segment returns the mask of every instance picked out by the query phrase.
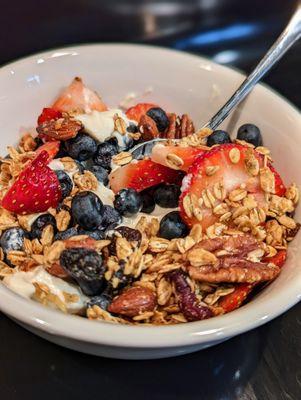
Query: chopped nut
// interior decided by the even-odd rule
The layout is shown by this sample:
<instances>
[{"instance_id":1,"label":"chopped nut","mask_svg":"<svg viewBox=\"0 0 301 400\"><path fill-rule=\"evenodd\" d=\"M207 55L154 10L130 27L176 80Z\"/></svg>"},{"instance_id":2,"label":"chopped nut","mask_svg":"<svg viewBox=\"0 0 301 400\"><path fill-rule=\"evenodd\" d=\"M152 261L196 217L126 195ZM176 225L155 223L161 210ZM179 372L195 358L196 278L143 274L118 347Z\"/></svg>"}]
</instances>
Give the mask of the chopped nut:
<instances>
[{"instance_id":1,"label":"chopped nut","mask_svg":"<svg viewBox=\"0 0 301 400\"><path fill-rule=\"evenodd\" d=\"M117 130L120 134L125 135L126 133L126 124L124 120L116 114L114 116L114 130Z\"/></svg>"},{"instance_id":2,"label":"chopped nut","mask_svg":"<svg viewBox=\"0 0 301 400\"><path fill-rule=\"evenodd\" d=\"M210 264L214 264L218 261L217 260L216 256L212 253L206 250L200 248L196 248L189 251L187 255L187 258L191 265L198 267L201 266Z\"/></svg>"},{"instance_id":3,"label":"chopped nut","mask_svg":"<svg viewBox=\"0 0 301 400\"><path fill-rule=\"evenodd\" d=\"M243 200L247 195L247 191L239 188L234 190L229 193L229 197L230 201L234 201L237 202Z\"/></svg>"},{"instance_id":4,"label":"chopped nut","mask_svg":"<svg viewBox=\"0 0 301 400\"><path fill-rule=\"evenodd\" d=\"M151 238L149 242L149 248L151 252L158 253L163 252L168 249L169 244L169 240L161 238L155 237L153 238Z\"/></svg>"},{"instance_id":5,"label":"chopped nut","mask_svg":"<svg viewBox=\"0 0 301 400\"><path fill-rule=\"evenodd\" d=\"M189 236L192 237L196 244L197 243L202 239L202 226L199 224L195 224L192 228L190 232Z\"/></svg>"},{"instance_id":6,"label":"chopped nut","mask_svg":"<svg viewBox=\"0 0 301 400\"><path fill-rule=\"evenodd\" d=\"M193 214L193 205L191 199L192 198L188 195L186 195L183 199L183 205L185 212L189 218L191 218Z\"/></svg>"},{"instance_id":7,"label":"chopped nut","mask_svg":"<svg viewBox=\"0 0 301 400\"><path fill-rule=\"evenodd\" d=\"M181 169L182 165L183 167L184 162L180 157L172 153L168 153L166 157L166 162L170 168L177 170Z\"/></svg>"},{"instance_id":8,"label":"chopped nut","mask_svg":"<svg viewBox=\"0 0 301 400\"><path fill-rule=\"evenodd\" d=\"M239 162L240 158L240 151L236 148L235 147L233 148L229 151L229 157L231 161L233 164L237 164Z\"/></svg>"},{"instance_id":9,"label":"chopped nut","mask_svg":"<svg viewBox=\"0 0 301 400\"><path fill-rule=\"evenodd\" d=\"M244 160L247 172L252 176L257 176L259 172L259 163L253 152L248 150L246 153L246 155L245 160Z\"/></svg>"},{"instance_id":10,"label":"chopped nut","mask_svg":"<svg viewBox=\"0 0 301 400\"><path fill-rule=\"evenodd\" d=\"M268 166L260 169L260 183L262 190L266 192L267 193L274 193L275 191L275 179L274 175Z\"/></svg>"},{"instance_id":11,"label":"chopped nut","mask_svg":"<svg viewBox=\"0 0 301 400\"><path fill-rule=\"evenodd\" d=\"M112 157L112 159L113 163L119 166L125 165L131 162L132 160L132 154L128 152L121 152L116 155Z\"/></svg>"},{"instance_id":12,"label":"chopped nut","mask_svg":"<svg viewBox=\"0 0 301 400\"><path fill-rule=\"evenodd\" d=\"M67 229L69 225L71 219L71 215L70 214L67 210L61 209L55 216L57 228L59 231L63 231Z\"/></svg>"},{"instance_id":13,"label":"chopped nut","mask_svg":"<svg viewBox=\"0 0 301 400\"><path fill-rule=\"evenodd\" d=\"M289 229L294 229L296 226L296 222L291 218L285 215L283 215L279 217L278 218L279 223Z\"/></svg>"},{"instance_id":14,"label":"chopped nut","mask_svg":"<svg viewBox=\"0 0 301 400\"><path fill-rule=\"evenodd\" d=\"M211 176L215 174L219 169L219 166L217 165L215 166L207 166L206 169L206 174L207 176Z\"/></svg>"},{"instance_id":15,"label":"chopped nut","mask_svg":"<svg viewBox=\"0 0 301 400\"><path fill-rule=\"evenodd\" d=\"M83 174L78 173L74 174L73 179L74 182L77 187L81 190L86 191L96 190L98 186L98 181L96 177L92 172L85 170Z\"/></svg>"},{"instance_id":16,"label":"chopped nut","mask_svg":"<svg viewBox=\"0 0 301 400\"><path fill-rule=\"evenodd\" d=\"M157 300L159 305L163 306L167 304L172 294L172 287L170 283L164 277L159 281L157 289Z\"/></svg>"},{"instance_id":17,"label":"chopped nut","mask_svg":"<svg viewBox=\"0 0 301 400\"><path fill-rule=\"evenodd\" d=\"M229 208L227 204L225 203L220 203L220 204L216 206L213 210L213 213L216 215L223 215L229 211Z\"/></svg>"}]
</instances>

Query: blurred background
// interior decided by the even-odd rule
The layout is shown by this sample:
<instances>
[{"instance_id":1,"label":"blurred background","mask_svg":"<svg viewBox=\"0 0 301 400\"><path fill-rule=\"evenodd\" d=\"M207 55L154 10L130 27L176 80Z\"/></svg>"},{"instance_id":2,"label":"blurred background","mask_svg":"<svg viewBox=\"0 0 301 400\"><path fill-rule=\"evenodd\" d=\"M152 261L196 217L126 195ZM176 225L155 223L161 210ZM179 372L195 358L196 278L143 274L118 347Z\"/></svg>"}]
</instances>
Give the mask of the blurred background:
<instances>
[{"instance_id":1,"label":"blurred background","mask_svg":"<svg viewBox=\"0 0 301 400\"><path fill-rule=\"evenodd\" d=\"M42 0L20 0L14 1L0 0L1 11L0 16L0 33L1 41L0 64L5 63L13 59L35 52L54 47L86 42L133 42L154 44L205 55L220 63L234 66L248 72L257 62L284 27L296 5L297 0L140 0L62 0L58 1ZM277 67L277 74L272 74L265 80L297 104L299 100L300 80L297 81L287 72L296 68L301 46L299 44L292 49L289 54Z\"/></svg>"}]
</instances>

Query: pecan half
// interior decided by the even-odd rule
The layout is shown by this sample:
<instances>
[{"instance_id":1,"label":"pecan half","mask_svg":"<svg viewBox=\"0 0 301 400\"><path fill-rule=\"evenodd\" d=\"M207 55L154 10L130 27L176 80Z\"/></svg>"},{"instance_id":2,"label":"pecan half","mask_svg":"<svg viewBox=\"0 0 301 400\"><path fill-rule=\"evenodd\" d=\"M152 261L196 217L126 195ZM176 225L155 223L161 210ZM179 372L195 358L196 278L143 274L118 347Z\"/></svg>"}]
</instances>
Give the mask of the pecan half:
<instances>
[{"instance_id":1,"label":"pecan half","mask_svg":"<svg viewBox=\"0 0 301 400\"><path fill-rule=\"evenodd\" d=\"M194 133L195 131L194 126L192 121L187 114L182 115L182 117L178 117L173 113L168 115L169 119L169 126L168 130L164 133L164 137L165 137L169 139L180 139L190 135Z\"/></svg>"},{"instance_id":2,"label":"pecan half","mask_svg":"<svg viewBox=\"0 0 301 400\"><path fill-rule=\"evenodd\" d=\"M152 118L145 114L141 116L138 126L139 131L141 134L141 138L146 141L151 140L160 136L157 126L155 122Z\"/></svg>"},{"instance_id":3,"label":"pecan half","mask_svg":"<svg viewBox=\"0 0 301 400\"><path fill-rule=\"evenodd\" d=\"M72 119L68 117L63 117L56 120L50 120L38 125L37 130L39 134L45 135L57 140L67 140L76 136L78 132L82 129L82 125L79 121Z\"/></svg>"},{"instance_id":4,"label":"pecan half","mask_svg":"<svg viewBox=\"0 0 301 400\"><path fill-rule=\"evenodd\" d=\"M267 263L259 262L255 259L251 259L251 255L257 252L259 258L263 255L263 251L257 241L253 236L245 234L246 235L227 236L204 240L195 245L187 254L187 259L191 264L188 268L189 275L194 279L200 281L204 281L213 283L228 282L244 282L249 283L273 280L279 273L279 267ZM198 263L191 255L197 255L198 250L204 250L216 258L214 263L205 262L208 257Z\"/></svg>"},{"instance_id":5,"label":"pecan half","mask_svg":"<svg viewBox=\"0 0 301 400\"><path fill-rule=\"evenodd\" d=\"M108 306L108 311L113 313L118 314L129 317L133 317L147 311L154 311L156 304L156 297L155 293L151 290L145 287L131 287L113 299L112 303Z\"/></svg>"},{"instance_id":6,"label":"pecan half","mask_svg":"<svg viewBox=\"0 0 301 400\"><path fill-rule=\"evenodd\" d=\"M269 264L258 262L254 262L244 259L239 259L236 257L227 257L220 260L219 266L205 266L199 267L189 266L188 269L189 275L194 279L198 281L203 281L211 283L216 283L227 282L232 283L236 282L245 283L251 283L269 281L275 278L280 273L280 268L273 264Z\"/></svg>"},{"instance_id":7,"label":"pecan half","mask_svg":"<svg viewBox=\"0 0 301 400\"><path fill-rule=\"evenodd\" d=\"M246 255L250 252L259 248L260 246L257 240L251 235L244 234L244 235L218 237L210 239L206 239L201 241L192 248L195 249L201 248L210 252L216 252L220 250L225 250L228 254L235 255L239 255L242 257Z\"/></svg>"}]
</instances>

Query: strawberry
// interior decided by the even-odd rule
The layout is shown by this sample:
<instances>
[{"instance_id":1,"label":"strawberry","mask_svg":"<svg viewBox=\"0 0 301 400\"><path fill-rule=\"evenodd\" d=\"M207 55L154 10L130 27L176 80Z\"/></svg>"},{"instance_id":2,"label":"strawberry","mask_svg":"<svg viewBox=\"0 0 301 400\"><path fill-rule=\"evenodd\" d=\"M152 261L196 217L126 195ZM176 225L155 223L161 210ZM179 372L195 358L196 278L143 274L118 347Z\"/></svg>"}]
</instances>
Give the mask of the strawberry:
<instances>
[{"instance_id":1,"label":"strawberry","mask_svg":"<svg viewBox=\"0 0 301 400\"><path fill-rule=\"evenodd\" d=\"M187 172L189 168L193 163L197 157L205 152L205 150L197 147L185 147L168 145L166 146L159 143L153 147L151 155L151 160L162 165L175 169L178 169ZM177 168L177 157L179 157L179 165ZM181 159L183 163L181 166Z\"/></svg>"},{"instance_id":2,"label":"strawberry","mask_svg":"<svg viewBox=\"0 0 301 400\"><path fill-rule=\"evenodd\" d=\"M85 86L81 78L76 77L71 83L61 94L52 105L52 108L58 111L65 112L71 112L88 113L94 110L101 111L106 111L107 107L98 95L98 94Z\"/></svg>"},{"instance_id":3,"label":"strawberry","mask_svg":"<svg viewBox=\"0 0 301 400\"><path fill-rule=\"evenodd\" d=\"M239 284L238 284L233 292L227 295L222 297L219 302L219 305L224 311L226 313L230 312L240 307L242 303L246 300L247 296L250 294L254 287L254 284L243 283Z\"/></svg>"},{"instance_id":4,"label":"strawberry","mask_svg":"<svg viewBox=\"0 0 301 400\"><path fill-rule=\"evenodd\" d=\"M38 124L39 125L47 121L54 119L54 120L62 117L62 113L52 108L43 108L42 112L38 118L37 122Z\"/></svg>"},{"instance_id":5,"label":"strawberry","mask_svg":"<svg viewBox=\"0 0 301 400\"><path fill-rule=\"evenodd\" d=\"M154 107L157 107L157 105L150 103L139 103L134 106L129 108L126 112L126 115L128 119L133 120L137 122L139 122L141 117L142 116L146 114L148 110Z\"/></svg>"},{"instance_id":6,"label":"strawberry","mask_svg":"<svg viewBox=\"0 0 301 400\"><path fill-rule=\"evenodd\" d=\"M110 188L117 194L122 188L132 188L138 191L141 191L152 186L154 186L164 182L169 184L174 183L180 184L183 176L180 171L176 171L156 163L150 160L142 160L125 165L117 169L110 174Z\"/></svg>"},{"instance_id":7,"label":"strawberry","mask_svg":"<svg viewBox=\"0 0 301 400\"><path fill-rule=\"evenodd\" d=\"M279 250L275 256L263 258L265 259L263 261L268 263L272 263L281 268L284 264L286 260L287 256L287 251L285 250Z\"/></svg>"},{"instance_id":8,"label":"strawberry","mask_svg":"<svg viewBox=\"0 0 301 400\"><path fill-rule=\"evenodd\" d=\"M233 310L240 307L257 284L256 283L250 284L246 283L238 284L233 292L221 298L219 302L219 306L223 308L224 312L228 313ZM286 250L279 250L275 256L271 257L265 257L262 262L272 263L281 268L284 264L286 260L287 252Z\"/></svg>"},{"instance_id":9,"label":"strawberry","mask_svg":"<svg viewBox=\"0 0 301 400\"><path fill-rule=\"evenodd\" d=\"M19 214L27 214L43 212L52 207L56 208L61 198L61 190L59 182L55 173L47 165L49 158L48 151L43 151L22 171L2 200L2 207L12 212Z\"/></svg>"},{"instance_id":10,"label":"strawberry","mask_svg":"<svg viewBox=\"0 0 301 400\"><path fill-rule=\"evenodd\" d=\"M197 157L183 183L182 192L180 199L180 211L183 220L190 226L201 222L204 229L218 221L220 216L213 213L213 207L205 201L200 205L199 199L205 199L207 193L212 194L213 203L214 207L222 202L220 191L217 189L219 184L222 183L226 194L243 185L248 192L252 194L257 202L258 206L265 208L266 206L265 194L261 187L258 173L253 176L250 173L250 165L258 163L259 168L263 167L265 158L254 150L246 146L238 144L224 144L219 145ZM275 194L282 193L284 186L280 177L273 167L271 170L275 178ZM193 200L194 203L189 213L189 206L188 202ZM193 213L197 214L198 219Z\"/></svg>"},{"instance_id":11,"label":"strawberry","mask_svg":"<svg viewBox=\"0 0 301 400\"><path fill-rule=\"evenodd\" d=\"M36 155L38 155L44 151L48 151L47 152L49 156L48 159L48 161L50 161L55 157L58 152L60 148L60 142L58 141L50 141L52 142L48 142L41 146L36 150Z\"/></svg>"}]
</instances>

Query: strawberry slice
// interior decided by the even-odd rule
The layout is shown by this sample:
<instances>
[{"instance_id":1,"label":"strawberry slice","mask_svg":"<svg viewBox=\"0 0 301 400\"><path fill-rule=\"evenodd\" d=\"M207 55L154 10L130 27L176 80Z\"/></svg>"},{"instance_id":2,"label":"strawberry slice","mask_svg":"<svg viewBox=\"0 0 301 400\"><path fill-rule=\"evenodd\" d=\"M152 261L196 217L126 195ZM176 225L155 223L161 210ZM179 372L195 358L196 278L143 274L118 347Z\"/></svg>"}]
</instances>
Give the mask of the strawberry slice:
<instances>
[{"instance_id":1,"label":"strawberry slice","mask_svg":"<svg viewBox=\"0 0 301 400\"><path fill-rule=\"evenodd\" d=\"M173 145L167 146L159 143L153 147L151 155L151 160L159 164L175 169L181 170L187 172L189 168L193 163L195 161L196 157L204 153L206 150L197 147L187 146L189 147L171 146Z\"/></svg>"},{"instance_id":2,"label":"strawberry slice","mask_svg":"<svg viewBox=\"0 0 301 400\"><path fill-rule=\"evenodd\" d=\"M258 170L264 166L264 157L249 147L238 144L225 144L216 147L205 153L197 157L195 162L191 167L187 176L183 182L182 190L183 192L180 198L180 211L183 220L190 226L201 222L203 229L205 229L219 220L220 215L213 213L213 208L221 203L224 198L220 193L219 185L222 184L225 192L227 194L243 185L248 193L252 194L260 207L266 208L265 193L261 187ZM284 185L279 175L274 168L270 168L274 176L275 186L275 193L279 194L283 193ZM257 173L252 175L251 171L254 172L254 164L257 164ZM191 205L191 201L196 204Z\"/></svg>"},{"instance_id":3,"label":"strawberry slice","mask_svg":"<svg viewBox=\"0 0 301 400\"><path fill-rule=\"evenodd\" d=\"M55 157L58 152L60 148L60 142L58 141L50 141L52 142L48 142L41 146L36 150L36 155L38 155L42 153L43 151L47 151L48 155L49 155L48 160L49 161L50 161Z\"/></svg>"},{"instance_id":4,"label":"strawberry slice","mask_svg":"<svg viewBox=\"0 0 301 400\"><path fill-rule=\"evenodd\" d=\"M272 263L281 268L284 264L286 260L287 256L287 251L285 250L279 250L275 256L269 257L265 257L263 260L263 261L268 263Z\"/></svg>"},{"instance_id":5,"label":"strawberry slice","mask_svg":"<svg viewBox=\"0 0 301 400\"><path fill-rule=\"evenodd\" d=\"M149 160L142 160L135 162L133 162L117 169L110 174L110 186L114 193L118 193L122 188L132 188L138 191L141 191L147 188L163 183L175 183L180 184L183 177L183 174L179 171L173 170Z\"/></svg>"},{"instance_id":6,"label":"strawberry slice","mask_svg":"<svg viewBox=\"0 0 301 400\"><path fill-rule=\"evenodd\" d=\"M137 122L139 122L141 117L142 116L146 114L148 110L152 108L157 107L157 105L150 103L139 103L134 106L129 108L126 112L126 115L128 119L133 120Z\"/></svg>"},{"instance_id":7,"label":"strawberry slice","mask_svg":"<svg viewBox=\"0 0 301 400\"><path fill-rule=\"evenodd\" d=\"M227 313L232 311L240 307L244 301L245 301L256 285L256 284L241 283L243 284L238 284L233 292L227 295L222 297L219 301L219 306L223 308L224 312ZM284 264L286 260L287 252L286 250L279 250L275 256L271 257L267 257L263 259L263 262L272 263L276 265L281 268Z\"/></svg>"},{"instance_id":8,"label":"strawberry slice","mask_svg":"<svg viewBox=\"0 0 301 400\"><path fill-rule=\"evenodd\" d=\"M2 201L2 207L12 212L23 215L34 213L43 212L52 207L56 208L61 198L61 190L59 182L55 173L47 165L49 158L48 151L43 151L21 172L17 179L13 184L4 197Z\"/></svg>"},{"instance_id":9,"label":"strawberry slice","mask_svg":"<svg viewBox=\"0 0 301 400\"><path fill-rule=\"evenodd\" d=\"M107 107L101 99L98 94L85 86L81 78L76 77L71 83L61 94L52 105L52 108L58 111L65 112L69 112L88 113L94 110L99 111L106 111Z\"/></svg>"},{"instance_id":10,"label":"strawberry slice","mask_svg":"<svg viewBox=\"0 0 301 400\"><path fill-rule=\"evenodd\" d=\"M62 113L52 108L43 108L42 112L38 118L37 122L38 124L39 125L47 121L54 119L54 120L62 117Z\"/></svg>"},{"instance_id":11,"label":"strawberry slice","mask_svg":"<svg viewBox=\"0 0 301 400\"><path fill-rule=\"evenodd\" d=\"M242 303L246 300L247 296L250 294L254 287L254 284L242 283L243 284L238 284L233 292L227 295L222 297L219 302L219 306L223 308L224 312L227 313L232 311L240 307Z\"/></svg>"}]
</instances>

